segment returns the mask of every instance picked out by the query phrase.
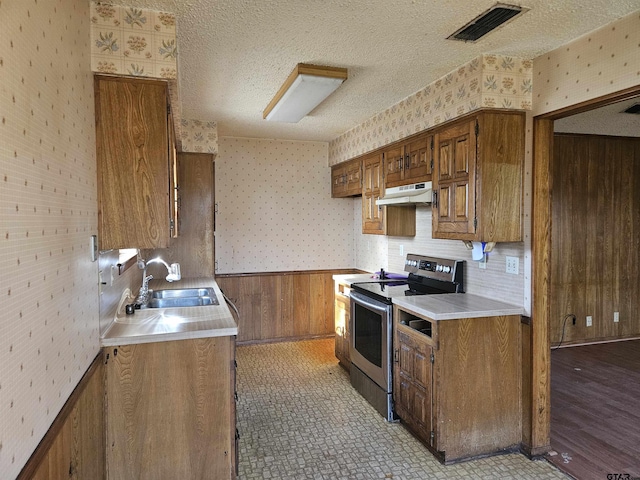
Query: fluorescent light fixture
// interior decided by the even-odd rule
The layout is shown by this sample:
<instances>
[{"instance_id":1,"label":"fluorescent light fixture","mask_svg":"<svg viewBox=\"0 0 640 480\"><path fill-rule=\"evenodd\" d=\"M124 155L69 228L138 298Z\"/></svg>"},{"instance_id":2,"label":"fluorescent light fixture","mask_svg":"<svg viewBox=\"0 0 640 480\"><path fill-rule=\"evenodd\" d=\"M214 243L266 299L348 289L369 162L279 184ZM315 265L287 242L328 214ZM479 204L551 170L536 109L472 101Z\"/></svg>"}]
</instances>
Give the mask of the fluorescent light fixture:
<instances>
[{"instance_id":1,"label":"fluorescent light fixture","mask_svg":"<svg viewBox=\"0 0 640 480\"><path fill-rule=\"evenodd\" d=\"M299 63L263 112L263 118L269 121L275 121L291 123L298 122L318 105L342 84L347 78L347 68L342 68L321 66Z\"/></svg>"}]
</instances>

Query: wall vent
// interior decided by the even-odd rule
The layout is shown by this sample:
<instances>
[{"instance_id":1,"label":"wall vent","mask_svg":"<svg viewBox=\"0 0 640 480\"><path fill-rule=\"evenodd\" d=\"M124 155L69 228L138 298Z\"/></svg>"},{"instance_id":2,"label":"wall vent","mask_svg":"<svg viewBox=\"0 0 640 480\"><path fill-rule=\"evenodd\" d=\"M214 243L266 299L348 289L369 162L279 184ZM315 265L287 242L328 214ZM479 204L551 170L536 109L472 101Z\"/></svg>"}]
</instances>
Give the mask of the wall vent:
<instances>
[{"instance_id":1,"label":"wall vent","mask_svg":"<svg viewBox=\"0 0 640 480\"><path fill-rule=\"evenodd\" d=\"M474 42L499 26L512 19L527 10L519 6L498 3L446 38L456 40L468 42Z\"/></svg>"},{"instance_id":2,"label":"wall vent","mask_svg":"<svg viewBox=\"0 0 640 480\"><path fill-rule=\"evenodd\" d=\"M636 114L640 114L640 103L636 103L634 104L623 111L623 113Z\"/></svg>"}]
</instances>

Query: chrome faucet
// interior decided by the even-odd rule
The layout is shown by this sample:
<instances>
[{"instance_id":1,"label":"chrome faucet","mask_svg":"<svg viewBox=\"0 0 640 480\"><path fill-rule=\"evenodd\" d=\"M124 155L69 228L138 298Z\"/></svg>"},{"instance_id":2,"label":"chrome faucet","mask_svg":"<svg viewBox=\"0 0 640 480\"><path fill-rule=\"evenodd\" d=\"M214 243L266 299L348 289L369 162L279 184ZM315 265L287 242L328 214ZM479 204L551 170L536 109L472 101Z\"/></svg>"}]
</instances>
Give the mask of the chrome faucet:
<instances>
[{"instance_id":1,"label":"chrome faucet","mask_svg":"<svg viewBox=\"0 0 640 480\"><path fill-rule=\"evenodd\" d=\"M162 263L167 268L168 274L165 279L169 282L177 281L181 279L181 272L179 263L174 263L170 266L163 260L159 256L146 262L142 259L138 259L138 265L140 269L143 269L143 280L137 297L135 303L139 305L146 305L149 300L149 289L148 284L150 280L154 278L153 275L147 275L147 266L152 263Z\"/></svg>"}]
</instances>

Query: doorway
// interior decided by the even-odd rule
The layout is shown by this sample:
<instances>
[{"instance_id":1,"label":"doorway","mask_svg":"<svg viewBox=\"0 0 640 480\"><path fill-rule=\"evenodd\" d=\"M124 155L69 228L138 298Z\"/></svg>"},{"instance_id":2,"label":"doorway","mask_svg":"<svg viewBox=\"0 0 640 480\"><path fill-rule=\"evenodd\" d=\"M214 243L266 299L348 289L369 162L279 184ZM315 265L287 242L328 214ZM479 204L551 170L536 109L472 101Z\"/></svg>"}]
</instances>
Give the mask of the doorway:
<instances>
[{"instance_id":1,"label":"doorway","mask_svg":"<svg viewBox=\"0 0 640 480\"><path fill-rule=\"evenodd\" d=\"M564 119L576 114L595 110L640 95L640 85L631 89L538 117L534 117L534 161L533 178L532 261L533 318L532 327L532 405L532 445L544 450L544 445L554 445L550 442L552 383L552 345L560 340L555 336L552 327L557 320L552 304L554 279L553 264L554 254L553 235L557 234L553 220L553 194L554 140L555 122L564 123ZM572 322L572 316L567 318ZM587 319L581 318L583 322Z\"/></svg>"}]
</instances>

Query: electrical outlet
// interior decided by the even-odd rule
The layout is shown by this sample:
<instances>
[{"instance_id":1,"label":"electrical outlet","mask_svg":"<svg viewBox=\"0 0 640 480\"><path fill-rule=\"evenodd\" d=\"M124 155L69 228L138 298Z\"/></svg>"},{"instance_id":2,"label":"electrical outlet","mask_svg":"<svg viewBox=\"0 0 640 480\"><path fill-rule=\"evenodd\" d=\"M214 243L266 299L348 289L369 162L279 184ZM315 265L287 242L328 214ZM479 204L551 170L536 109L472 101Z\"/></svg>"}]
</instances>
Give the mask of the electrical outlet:
<instances>
[{"instance_id":1,"label":"electrical outlet","mask_svg":"<svg viewBox=\"0 0 640 480\"><path fill-rule=\"evenodd\" d=\"M401 257L404 256L404 245L400 244L402 245L399 245L399 254Z\"/></svg>"},{"instance_id":2,"label":"electrical outlet","mask_svg":"<svg viewBox=\"0 0 640 480\"><path fill-rule=\"evenodd\" d=\"M593 321L592 316L587 316L586 319L586 325L587 327L591 327L593 323Z\"/></svg>"},{"instance_id":3,"label":"electrical outlet","mask_svg":"<svg viewBox=\"0 0 640 480\"><path fill-rule=\"evenodd\" d=\"M619 321L619 312L614 312L613 315L613 321L616 323L620 322Z\"/></svg>"},{"instance_id":4,"label":"electrical outlet","mask_svg":"<svg viewBox=\"0 0 640 480\"><path fill-rule=\"evenodd\" d=\"M518 275L516 274L519 274L519 258L517 257L507 256L506 259L506 273Z\"/></svg>"}]
</instances>

